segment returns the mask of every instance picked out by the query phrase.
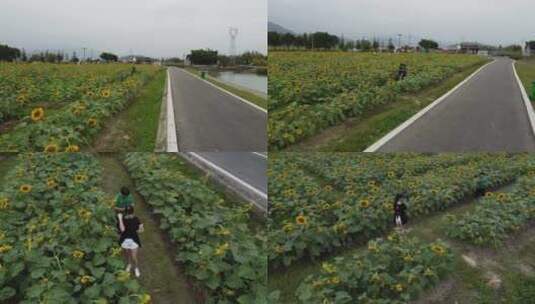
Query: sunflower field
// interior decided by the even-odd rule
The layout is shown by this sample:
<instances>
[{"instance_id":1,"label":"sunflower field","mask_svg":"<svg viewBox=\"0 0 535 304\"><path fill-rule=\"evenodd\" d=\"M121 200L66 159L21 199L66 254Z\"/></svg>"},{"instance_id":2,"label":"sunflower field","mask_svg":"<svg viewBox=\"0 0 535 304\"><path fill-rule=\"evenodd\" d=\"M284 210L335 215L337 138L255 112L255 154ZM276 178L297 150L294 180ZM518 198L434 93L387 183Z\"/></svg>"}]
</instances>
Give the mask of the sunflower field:
<instances>
[{"instance_id":1,"label":"sunflower field","mask_svg":"<svg viewBox=\"0 0 535 304\"><path fill-rule=\"evenodd\" d=\"M176 247L176 259L184 265L186 273L202 285L207 292L207 303L266 303L267 285L267 263L265 243L265 234L262 229L255 231L249 227L250 206L225 201L221 196L200 182L187 177L180 172L169 168L167 160L171 156L163 154L129 153L124 161L136 185L137 189L152 208L154 213L160 216L161 228L165 230Z\"/></svg>"},{"instance_id":2,"label":"sunflower field","mask_svg":"<svg viewBox=\"0 0 535 304\"><path fill-rule=\"evenodd\" d=\"M393 101L401 94L414 93L438 83L460 71L484 63L485 59L472 55L432 54L385 54L338 52L270 52L268 57L269 75L268 91L269 95L268 107L269 111L268 130L269 147L273 150L279 150L318 133L331 126L337 125L351 117L359 118L366 112ZM396 82L396 74L401 62L407 65L409 73L405 79Z\"/></svg>"},{"instance_id":3,"label":"sunflower field","mask_svg":"<svg viewBox=\"0 0 535 304\"><path fill-rule=\"evenodd\" d=\"M19 154L16 166L6 174L5 183L0 186L0 303L150 303L150 296L144 293L139 283L123 270L125 266L117 239L112 199L104 194L99 188L101 171L96 159L92 155L73 153L52 154Z\"/></svg>"},{"instance_id":4,"label":"sunflower field","mask_svg":"<svg viewBox=\"0 0 535 304\"><path fill-rule=\"evenodd\" d=\"M479 194L509 183L535 168L535 159L526 155L488 154L453 154L424 155L402 154L316 153L280 153L270 155L268 175L270 204L268 238L270 244L268 250L270 265L289 265L302 258L317 258L349 243L368 240L383 234L393 227L393 202L396 194L405 193L409 196L408 218L417 218L436 212L441 212Z\"/></svg>"},{"instance_id":5,"label":"sunflower field","mask_svg":"<svg viewBox=\"0 0 535 304\"><path fill-rule=\"evenodd\" d=\"M526 227L535 220L535 172L531 171L528 175L521 178L513 185L511 190L506 192L487 192L484 197L477 202L477 206L474 211L469 213L458 216L450 215L449 218L450 223L446 232L449 237L465 241L480 246L492 246L497 247L502 245L505 240L513 234Z\"/></svg>"},{"instance_id":6,"label":"sunflower field","mask_svg":"<svg viewBox=\"0 0 535 304\"><path fill-rule=\"evenodd\" d=\"M355 255L351 257L340 257L322 264L321 273L308 276L298 289L297 294L302 303L383 303L387 304L406 303L413 299L424 290L437 284L443 276L450 272L453 260L453 254L445 244L440 241L429 243L424 243L415 238L410 238L403 234L397 233L392 233L385 239L378 239L369 241L364 253Z\"/></svg>"},{"instance_id":7,"label":"sunflower field","mask_svg":"<svg viewBox=\"0 0 535 304\"><path fill-rule=\"evenodd\" d=\"M83 65L68 64L60 65L35 63L26 64L0 63L0 145L3 151L46 151L51 152L60 151L75 152L83 145L87 145L100 130L105 120L122 110L125 106L156 73L158 67L146 65L135 66L135 73L130 65L119 64Z\"/></svg>"}]
</instances>

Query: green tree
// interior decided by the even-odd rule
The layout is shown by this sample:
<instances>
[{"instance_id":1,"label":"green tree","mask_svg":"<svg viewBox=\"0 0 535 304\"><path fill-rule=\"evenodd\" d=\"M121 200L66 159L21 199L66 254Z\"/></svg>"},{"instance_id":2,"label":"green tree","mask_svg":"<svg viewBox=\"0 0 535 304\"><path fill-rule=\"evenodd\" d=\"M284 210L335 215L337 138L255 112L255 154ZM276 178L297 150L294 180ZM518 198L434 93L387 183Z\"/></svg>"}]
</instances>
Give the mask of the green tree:
<instances>
[{"instance_id":1,"label":"green tree","mask_svg":"<svg viewBox=\"0 0 535 304\"><path fill-rule=\"evenodd\" d=\"M393 43L392 39L390 38L388 42L388 48L390 52L393 52L395 49L395 45Z\"/></svg>"},{"instance_id":2,"label":"green tree","mask_svg":"<svg viewBox=\"0 0 535 304\"><path fill-rule=\"evenodd\" d=\"M197 50L191 50L191 52L187 57L190 61L192 64L199 65L212 65L217 64L218 60L218 52L213 50L207 49L199 49Z\"/></svg>"},{"instance_id":3,"label":"green tree","mask_svg":"<svg viewBox=\"0 0 535 304\"><path fill-rule=\"evenodd\" d=\"M0 45L0 61L13 61L19 58L20 58L21 54L20 50L16 48L9 47L8 45Z\"/></svg>"},{"instance_id":4,"label":"green tree","mask_svg":"<svg viewBox=\"0 0 535 304\"><path fill-rule=\"evenodd\" d=\"M427 51L433 49L437 49L438 47L438 43L432 40L428 39L423 39L419 42L419 46Z\"/></svg>"},{"instance_id":5,"label":"green tree","mask_svg":"<svg viewBox=\"0 0 535 304\"><path fill-rule=\"evenodd\" d=\"M99 57L103 60L107 62L117 62L118 60L118 56L114 54L106 52L103 52Z\"/></svg>"}]
</instances>

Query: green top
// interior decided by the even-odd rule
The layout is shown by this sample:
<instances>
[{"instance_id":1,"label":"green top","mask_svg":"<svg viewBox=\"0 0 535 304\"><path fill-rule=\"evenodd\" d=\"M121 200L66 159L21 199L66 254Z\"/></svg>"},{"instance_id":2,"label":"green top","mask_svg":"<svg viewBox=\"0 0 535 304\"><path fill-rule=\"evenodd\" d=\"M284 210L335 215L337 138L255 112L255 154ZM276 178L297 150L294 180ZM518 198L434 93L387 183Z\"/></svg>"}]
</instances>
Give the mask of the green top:
<instances>
[{"instance_id":1,"label":"green top","mask_svg":"<svg viewBox=\"0 0 535 304\"><path fill-rule=\"evenodd\" d=\"M115 206L118 208L125 208L129 206L133 206L133 199L131 194L125 196L121 194L118 194L115 199Z\"/></svg>"}]
</instances>

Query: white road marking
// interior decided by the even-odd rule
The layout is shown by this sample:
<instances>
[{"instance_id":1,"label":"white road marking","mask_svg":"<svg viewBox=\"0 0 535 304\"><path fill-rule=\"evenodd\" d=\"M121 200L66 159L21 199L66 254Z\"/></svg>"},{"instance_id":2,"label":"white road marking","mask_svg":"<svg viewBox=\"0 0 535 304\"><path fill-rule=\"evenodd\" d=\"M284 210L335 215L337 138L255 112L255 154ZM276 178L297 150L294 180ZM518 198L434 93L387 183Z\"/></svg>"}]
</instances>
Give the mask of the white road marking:
<instances>
[{"instance_id":1,"label":"white road marking","mask_svg":"<svg viewBox=\"0 0 535 304\"><path fill-rule=\"evenodd\" d=\"M535 135L535 114L531 101L519 76L516 70L515 63L517 61L513 61L512 65L513 67L514 74L519 87L521 91L522 98L527 111L533 135Z\"/></svg>"},{"instance_id":2,"label":"white road marking","mask_svg":"<svg viewBox=\"0 0 535 304\"><path fill-rule=\"evenodd\" d=\"M263 199L267 200L267 194L259 190L248 183L242 180L226 170L220 167L214 163L195 152L186 152L189 154L203 162L209 166L213 169L245 187L246 188L258 195ZM258 206L264 209L265 209L265 206Z\"/></svg>"},{"instance_id":3,"label":"white road marking","mask_svg":"<svg viewBox=\"0 0 535 304\"><path fill-rule=\"evenodd\" d=\"M258 152L252 152L252 153L265 159L267 159L267 154L265 154Z\"/></svg>"},{"instance_id":4,"label":"white road marking","mask_svg":"<svg viewBox=\"0 0 535 304\"><path fill-rule=\"evenodd\" d=\"M452 94L471 79L483 69L489 65L495 62L495 59L481 67L448 92L440 97L436 100L414 115L409 119L390 132L375 143L363 151L366 152L375 152L393 138L406 129L425 114L444 100Z\"/></svg>"},{"instance_id":5,"label":"white road marking","mask_svg":"<svg viewBox=\"0 0 535 304\"><path fill-rule=\"evenodd\" d=\"M167 145L166 152L178 152L178 142L176 132L175 118L174 111L174 105L172 95L171 77L170 74L169 69L167 69L167 86L168 84L167 91Z\"/></svg>"},{"instance_id":6,"label":"white road marking","mask_svg":"<svg viewBox=\"0 0 535 304\"><path fill-rule=\"evenodd\" d=\"M193 77L194 77L208 84L225 93L249 105L255 108L256 109L261 111L267 114L267 110L262 108L255 104L247 100L228 91L194 74L190 72L185 69L181 69Z\"/></svg>"}]
</instances>

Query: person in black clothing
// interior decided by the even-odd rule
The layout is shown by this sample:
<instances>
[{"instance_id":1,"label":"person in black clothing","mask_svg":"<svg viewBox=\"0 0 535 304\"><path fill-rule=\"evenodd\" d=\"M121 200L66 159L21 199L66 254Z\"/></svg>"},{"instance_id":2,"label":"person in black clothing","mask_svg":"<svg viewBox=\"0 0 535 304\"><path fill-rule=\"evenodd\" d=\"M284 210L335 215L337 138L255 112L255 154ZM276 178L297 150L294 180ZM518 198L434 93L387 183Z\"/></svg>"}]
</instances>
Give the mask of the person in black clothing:
<instances>
[{"instance_id":1,"label":"person in black clothing","mask_svg":"<svg viewBox=\"0 0 535 304\"><path fill-rule=\"evenodd\" d=\"M408 220L406 212L407 207L405 203L407 198L405 194L397 194L394 201L394 220L396 227L398 227L402 228L406 224Z\"/></svg>"},{"instance_id":2,"label":"person in black clothing","mask_svg":"<svg viewBox=\"0 0 535 304\"><path fill-rule=\"evenodd\" d=\"M137 216L134 215L134 209L131 205L125 208L125 213L119 213L119 227L121 232L119 242L124 251L127 261L128 265L127 266L126 271L130 272L133 264L136 277L140 277L140 272L138 266L138 260L137 256L138 250L141 246L141 243L139 237L138 232L143 232L143 225L140 221Z\"/></svg>"},{"instance_id":3,"label":"person in black clothing","mask_svg":"<svg viewBox=\"0 0 535 304\"><path fill-rule=\"evenodd\" d=\"M403 63L401 63L398 70L397 79L398 81L402 80L406 77L408 72L407 69L407 65Z\"/></svg>"}]
</instances>

